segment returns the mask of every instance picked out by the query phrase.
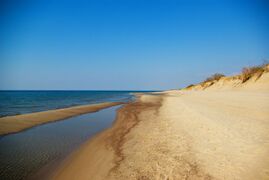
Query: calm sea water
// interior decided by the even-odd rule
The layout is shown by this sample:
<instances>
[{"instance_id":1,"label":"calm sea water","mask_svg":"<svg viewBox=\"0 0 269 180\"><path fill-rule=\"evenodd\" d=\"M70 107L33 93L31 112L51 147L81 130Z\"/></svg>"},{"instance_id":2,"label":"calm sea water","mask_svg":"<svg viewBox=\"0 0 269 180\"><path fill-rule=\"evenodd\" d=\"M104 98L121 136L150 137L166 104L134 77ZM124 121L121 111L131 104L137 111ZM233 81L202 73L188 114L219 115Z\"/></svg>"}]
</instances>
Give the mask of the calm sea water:
<instances>
[{"instance_id":1,"label":"calm sea water","mask_svg":"<svg viewBox=\"0 0 269 180\"><path fill-rule=\"evenodd\" d=\"M133 98L132 93L137 92L146 92L144 91L0 91L0 117L14 115L36 112L54 109L68 107L76 105L80 105L97 103L104 102L124 101L128 101Z\"/></svg>"}]
</instances>

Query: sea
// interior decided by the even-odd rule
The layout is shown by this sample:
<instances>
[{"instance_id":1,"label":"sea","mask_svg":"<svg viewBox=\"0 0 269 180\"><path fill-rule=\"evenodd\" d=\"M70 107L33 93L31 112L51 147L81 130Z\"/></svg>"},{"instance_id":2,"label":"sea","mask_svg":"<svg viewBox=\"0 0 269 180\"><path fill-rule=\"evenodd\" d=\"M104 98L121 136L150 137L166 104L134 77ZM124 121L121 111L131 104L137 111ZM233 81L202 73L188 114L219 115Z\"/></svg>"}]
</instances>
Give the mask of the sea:
<instances>
[{"instance_id":1,"label":"sea","mask_svg":"<svg viewBox=\"0 0 269 180\"><path fill-rule=\"evenodd\" d=\"M128 102L134 98L133 93L142 92L153 92L151 91L91 91L64 91L56 90L58 91L51 90L49 91L0 91L0 117L16 115L49 110L63 108L80 105L92 104L106 102Z\"/></svg>"}]
</instances>

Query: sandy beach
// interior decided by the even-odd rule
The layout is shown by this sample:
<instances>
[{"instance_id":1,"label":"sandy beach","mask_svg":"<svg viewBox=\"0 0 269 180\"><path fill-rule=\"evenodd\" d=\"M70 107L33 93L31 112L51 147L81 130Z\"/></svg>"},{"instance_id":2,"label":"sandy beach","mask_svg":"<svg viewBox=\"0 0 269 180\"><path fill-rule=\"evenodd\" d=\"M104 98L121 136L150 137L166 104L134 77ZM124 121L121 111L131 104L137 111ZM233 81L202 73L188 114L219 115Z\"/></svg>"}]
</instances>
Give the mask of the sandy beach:
<instances>
[{"instance_id":1,"label":"sandy beach","mask_svg":"<svg viewBox=\"0 0 269 180\"><path fill-rule=\"evenodd\" d=\"M6 1L2 0L0 4L1 14L0 25L0 180L269 180L269 0L174 0L170 1L160 0L115 0L52 0Z\"/></svg>"},{"instance_id":2,"label":"sandy beach","mask_svg":"<svg viewBox=\"0 0 269 180\"><path fill-rule=\"evenodd\" d=\"M155 95L146 94L138 96L136 101L125 105L118 111L114 126L100 133L94 138L86 143L66 160L62 164L53 174L51 178L59 180L74 179L269 179L269 102L269 73L265 73L258 79L254 77L245 83L239 83L236 79L224 78L206 89L197 87L190 89L176 90L163 92Z\"/></svg>"},{"instance_id":3,"label":"sandy beach","mask_svg":"<svg viewBox=\"0 0 269 180\"><path fill-rule=\"evenodd\" d=\"M83 114L88 113L96 112L102 109L118 105L124 103L118 102L105 102L107 103L103 103L87 105L76 106L72 107L45 111L26 114L11 116L4 117L0 118L0 135L5 135L7 134L19 132L26 129L39 125L60 120Z\"/></svg>"}]
</instances>

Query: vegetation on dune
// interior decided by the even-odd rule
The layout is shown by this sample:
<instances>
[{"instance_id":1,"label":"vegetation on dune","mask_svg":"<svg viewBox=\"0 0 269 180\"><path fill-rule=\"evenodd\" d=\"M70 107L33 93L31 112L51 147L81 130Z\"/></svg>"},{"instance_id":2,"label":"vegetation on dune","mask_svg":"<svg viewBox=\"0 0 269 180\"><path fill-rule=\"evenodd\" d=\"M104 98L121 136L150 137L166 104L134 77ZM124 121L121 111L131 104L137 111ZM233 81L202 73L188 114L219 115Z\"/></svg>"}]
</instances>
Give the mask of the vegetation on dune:
<instances>
[{"instance_id":1,"label":"vegetation on dune","mask_svg":"<svg viewBox=\"0 0 269 180\"><path fill-rule=\"evenodd\" d=\"M215 81L217 81L223 77L225 77L225 75L218 73L216 73L207 78L204 82L209 82L217 80Z\"/></svg>"},{"instance_id":2,"label":"vegetation on dune","mask_svg":"<svg viewBox=\"0 0 269 180\"><path fill-rule=\"evenodd\" d=\"M190 88L194 86L195 85L191 84L186 87L186 88Z\"/></svg>"},{"instance_id":3,"label":"vegetation on dune","mask_svg":"<svg viewBox=\"0 0 269 180\"><path fill-rule=\"evenodd\" d=\"M234 80L239 79L244 83L253 77L256 77L256 80L260 78L264 72L269 72L269 62L266 62L261 65L256 66L246 67L242 69L241 74L238 74L240 75L229 77L232 78ZM217 81L218 81L223 77L225 77L225 75L218 73L216 73L207 78L202 82L197 85L200 85L204 88L204 89L212 85ZM189 89L196 86L196 85L190 84L192 85L187 86L186 89Z\"/></svg>"},{"instance_id":4,"label":"vegetation on dune","mask_svg":"<svg viewBox=\"0 0 269 180\"><path fill-rule=\"evenodd\" d=\"M257 80L263 73L268 71L268 67L269 63L264 63L264 64L257 66L247 67L243 68L241 74L240 79L242 80L242 84L243 83L247 81L252 77L255 75L256 77L257 75Z\"/></svg>"},{"instance_id":5,"label":"vegetation on dune","mask_svg":"<svg viewBox=\"0 0 269 180\"><path fill-rule=\"evenodd\" d=\"M225 77L225 75L218 73L216 73L212 75L202 82L201 81L200 85L205 88L210 86L214 84L214 81L217 81L223 77ZM196 86L192 84L188 86L185 88L188 89L193 87Z\"/></svg>"},{"instance_id":6,"label":"vegetation on dune","mask_svg":"<svg viewBox=\"0 0 269 180\"><path fill-rule=\"evenodd\" d=\"M225 75L218 73L216 73L212 75L202 82L200 83L202 87L206 88L214 84L215 81L217 81L223 77L225 77Z\"/></svg>"}]
</instances>

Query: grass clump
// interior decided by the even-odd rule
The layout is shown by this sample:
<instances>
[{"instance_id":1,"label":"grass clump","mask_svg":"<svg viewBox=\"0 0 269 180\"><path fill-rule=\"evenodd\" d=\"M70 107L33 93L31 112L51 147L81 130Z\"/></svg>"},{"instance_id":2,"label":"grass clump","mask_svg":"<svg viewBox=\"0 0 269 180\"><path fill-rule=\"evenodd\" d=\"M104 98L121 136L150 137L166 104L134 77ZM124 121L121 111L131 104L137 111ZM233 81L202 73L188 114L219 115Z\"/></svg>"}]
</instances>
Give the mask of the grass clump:
<instances>
[{"instance_id":1,"label":"grass clump","mask_svg":"<svg viewBox=\"0 0 269 180\"><path fill-rule=\"evenodd\" d=\"M216 80L217 81L223 77L225 77L225 75L218 73L216 73L207 78L204 82L211 82Z\"/></svg>"},{"instance_id":2,"label":"grass clump","mask_svg":"<svg viewBox=\"0 0 269 180\"><path fill-rule=\"evenodd\" d=\"M247 81L252 77L255 75L257 76L257 79L255 80L259 79L259 77L264 73L262 72L268 71L267 65L268 66L269 64L267 63L265 63L265 64L257 66L247 67L246 67L242 69L241 77L240 77L242 81L242 83L246 82Z\"/></svg>"},{"instance_id":3,"label":"grass clump","mask_svg":"<svg viewBox=\"0 0 269 180\"><path fill-rule=\"evenodd\" d=\"M191 84L186 87L188 89L194 86L195 85Z\"/></svg>"}]
</instances>

